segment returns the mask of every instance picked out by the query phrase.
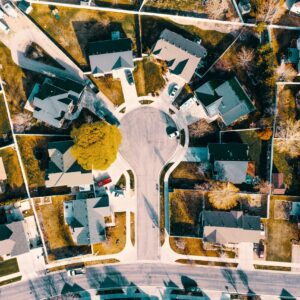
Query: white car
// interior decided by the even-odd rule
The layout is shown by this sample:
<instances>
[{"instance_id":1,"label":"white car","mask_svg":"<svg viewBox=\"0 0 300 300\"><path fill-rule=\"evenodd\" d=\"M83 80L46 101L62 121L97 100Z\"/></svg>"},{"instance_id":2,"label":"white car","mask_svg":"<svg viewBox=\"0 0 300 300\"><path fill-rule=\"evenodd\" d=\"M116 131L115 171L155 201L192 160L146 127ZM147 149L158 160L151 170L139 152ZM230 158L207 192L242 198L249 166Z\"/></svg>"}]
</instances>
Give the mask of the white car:
<instances>
[{"instance_id":1,"label":"white car","mask_svg":"<svg viewBox=\"0 0 300 300\"><path fill-rule=\"evenodd\" d=\"M169 137L172 138L179 137L179 135L180 135L178 130L177 130L175 131L174 131L168 134Z\"/></svg>"},{"instance_id":2,"label":"white car","mask_svg":"<svg viewBox=\"0 0 300 300\"><path fill-rule=\"evenodd\" d=\"M0 10L0 19L3 19L4 18L4 14L2 10Z\"/></svg>"},{"instance_id":3,"label":"white car","mask_svg":"<svg viewBox=\"0 0 300 300\"><path fill-rule=\"evenodd\" d=\"M85 272L84 268L74 268L76 269L71 269L67 271L67 275L71 277L79 275L85 274Z\"/></svg>"},{"instance_id":4,"label":"white car","mask_svg":"<svg viewBox=\"0 0 300 300\"><path fill-rule=\"evenodd\" d=\"M179 88L177 84L174 84L171 89L169 95L171 100L172 100L174 99L177 92Z\"/></svg>"},{"instance_id":5,"label":"white car","mask_svg":"<svg viewBox=\"0 0 300 300\"><path fill-rule=\"evenodd\" d=\"M8 26L4 23L3 24L2 20L0 20L0 28L3 32L7 34L10 30Z\"/></svg>"},{"instance_id":6,"label":"white car","mask_svg":"<svg viewBox=\"0 0 300 300\"><path fill-rule=\"evenodd\" d=\"M9 16L15 18L17 18L17 13L16 11L10 3L5 3L7 4L4 4L2 8L5 13Z\"/></svg>"}]
</instances>

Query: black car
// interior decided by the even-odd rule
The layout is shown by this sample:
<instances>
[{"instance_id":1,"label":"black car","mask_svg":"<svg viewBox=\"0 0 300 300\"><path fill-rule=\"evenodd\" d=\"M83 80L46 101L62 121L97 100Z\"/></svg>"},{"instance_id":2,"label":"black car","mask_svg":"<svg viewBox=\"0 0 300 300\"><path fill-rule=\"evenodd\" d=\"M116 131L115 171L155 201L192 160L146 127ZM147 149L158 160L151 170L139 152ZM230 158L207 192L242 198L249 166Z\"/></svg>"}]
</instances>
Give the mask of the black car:
<instances>
[{"instance_id":1,"label":"black car","mask_svg":"<svg viewBox=\"0 0 300 300\"><path fill-rule=\"evenodd\" d=\"M129 84L132 85L134 82L133 78L132 73L130 70L126 69L125 72L126 77Z\"/></svg>"}]
</instances>

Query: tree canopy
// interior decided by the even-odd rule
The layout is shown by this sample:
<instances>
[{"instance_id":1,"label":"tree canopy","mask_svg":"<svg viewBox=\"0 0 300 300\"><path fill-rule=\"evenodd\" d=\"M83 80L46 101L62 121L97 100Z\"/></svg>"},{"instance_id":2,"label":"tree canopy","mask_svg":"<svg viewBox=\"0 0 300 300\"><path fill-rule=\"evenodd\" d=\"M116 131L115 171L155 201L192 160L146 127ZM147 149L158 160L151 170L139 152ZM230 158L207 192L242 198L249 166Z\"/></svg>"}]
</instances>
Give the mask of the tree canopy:
<instances>
[{"instance_id":1,"label":"tree canopy","mask_svg":"<svg viewBox=\"0 0 300 300\"><path fill-rule=\"evenodd\" d=\"M122 138L119 129L115 125L111 125L102 121L101 121L90 124L84 124L79 128L73 128L71 135L74 141L74 145L71 150L78 163L82 166L83 169L88 170L96 169L99 170L105 170L115 161Z\"/></svg>"}]
</instances>

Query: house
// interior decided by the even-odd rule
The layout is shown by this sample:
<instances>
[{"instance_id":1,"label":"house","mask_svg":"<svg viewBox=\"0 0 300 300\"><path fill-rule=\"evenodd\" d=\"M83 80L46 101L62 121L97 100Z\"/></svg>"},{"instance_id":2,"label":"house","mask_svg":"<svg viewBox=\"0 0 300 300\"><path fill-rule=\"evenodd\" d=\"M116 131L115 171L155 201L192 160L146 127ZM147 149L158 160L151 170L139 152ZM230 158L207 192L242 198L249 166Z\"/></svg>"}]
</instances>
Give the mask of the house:
<instances>
[{"instance_id":1,"label":"house","mask_svg":"<svg viewBox=\"0 0 300 300\"><path fill-rule=\"evenodd\" d=\"M300 0L295 0L291 7L290 8L290 12L296 14L296 15L300 15Z\"/></svg>"},{"instance_id":2,"label":"house","mask_svg":"<svg viewBox=\"0 0 300 300\"><path fill-rule=\"evenodd\" d=\"M288 48L287 55L286 63L290 63L296 66L298 73L298 77L300 74L300 36L296 41L295 45L294 42L294 40L292 46Z\"/></svg>"},{"instance_id":3,"label":"house","mask_svg":"<svg viewBox=\"0 0 300 300\"><path fill-rule=\"evenodd\" d=\"M28 103L26 104L25 108L33 112L33 117L49 125L59 128L63 127L66 122L76 119L81 111L81 102L85 87L83 84L68 79L46 78L42 84L36 83L28 99Z\"/></svg>"},{"instance_id":4,"label":"house","mask_svg":"<svg viewBox=\"0 0 300 300\"><path fill-rule=\"evenodd\" d=\"M88 245L98 243L104 241L106 237L105 227L114 225L112 212L111 208L109 204L109 199L107 195L103 195L103 196L95 198L86 198L88 199L81 198L74 200L64 202L64 216L66 224L69 226L73 239L78 245Z\"/></svg>"},{"instance_id":5,"label":"house","mask_svg":"<svg viewBox=\"0 0 300 300\"><path fill-rule=\"evenodd\" d=\"M73 141L61 141L59 142L52 142L48 143L48 153L49 157L48 166L45 173L45 184L47 188L62 186L72 187L79 186L87 186L93 184L93 175L91 171L86 171L79 165L74 157L71 152L71 148L73 145Z\"/></svg>"},{"instance_id":6,"label":"house","mask_svg":"<svg viewBox=\"0 0 300 300\"><path fill-rule=\"evenodd\" d=\"M239 1L238 7L242 15L243 15L247 14L251 12L251 2L250 4L249 0L240 0L240 3Z\"/></svg>"},{"instance_id":7,"label":"house","mask_svg":"<svg viewBox=\"0 0 300 300\"><path fill-rule=\"evenodd\" d=\"M202 106L208 118L214 118L220 117L226 126L228 126L236 121L242 117L250 113L255 109L249 97L245 91L240 84L236 77L235 77L224 82L210 81L205 83L195 90L195 97Z\"/></svg>"},{"instance_id":8,"label":"house","mask_svg":"<svg viewBox=\"0 0 300 300\"><path fill-rule=\"evenodd\" d=\"M7 177L3 161L2 157L0 157L0 194L4 193L6 188Z\"/></svg>"},{"instance_id":9,"label":"house","mask_svg":"<svg viewBox=\"0 0 300 300\"><path fill-rule=\"evenodd\" d=\"M118 70L123 69L134 69L133 57L132 50L132 43L131 39L127 38L115 38L115 33L113 36L114 39L110 40L92 42L88 43L87 49L87 53L89 57L91 72L94 77L102 76L107 74L111 74L115 77L118 76L114 73Z\"/></svg>"},{"instance_id":10,"label":"house","mask_svg":"<svg viewBox=\"0 0 300 300\"><path fill-rule=\"evenodd\" d=\"M158 59L166 61L169 71L173 74L178 76L188 83L191 79L201 60L207 55L207 51L203 46L196 42L187 39L178 34L167 29L165 29L161 34L159 39L156 43L153 49L153 53Z\"/></svg>"},{"instance_id":11,"label":"house","mask_svg":"<svg viewBox=\"0 0 300 300\"><path fill-rule=\"evenodd\" d=\"M255 176L255 164L250 161L249 154L249 147L247 144L235 143L213 143L208 145L208 160L213 166L213 179L220 181L228 181L237 184L246 183L251 184Z\"/></svg>"},{"instance_id":12,"label":"house","mask_svg":"<svg viewBox=\"0 0 300 300\"><path fill-rule=\"evenodd\" d=\"M0 256L5 257L12 257L20 255L29 252L29 243L26 236L24 228L24 223L23 219L17 218L14 217L13 210L11 210L9 206L5 206L0 208Z\"/></svg>"},{"instance_id":13,"label":"house","mask_svg":"<svg viewBox=\"0 0 300 300\"><path fill-rule=\"evenodd\" d=\"M272 176L272 193L275 194L280 195L284 195L286 191L287 187L287 186L284 181L284 174L282 173L273 173Z\"/></svg>"},{"instance_id":14,"label":"house","mask_svg":"<svg viewBox=\"0 0 300 300\"><path fill-rule=\"evenodd\" d=\"M247 242L258 243L264 236L264 230L262 230L260 218L261 217L244 214L242 211L232 211L228 212L218 211L209 211L205 210L200 213L200 218L202 226L203 232L203 240L204 242L220 244L221 245L228 245L237 244L243 242Z\"/></svg>"}]
</instances>

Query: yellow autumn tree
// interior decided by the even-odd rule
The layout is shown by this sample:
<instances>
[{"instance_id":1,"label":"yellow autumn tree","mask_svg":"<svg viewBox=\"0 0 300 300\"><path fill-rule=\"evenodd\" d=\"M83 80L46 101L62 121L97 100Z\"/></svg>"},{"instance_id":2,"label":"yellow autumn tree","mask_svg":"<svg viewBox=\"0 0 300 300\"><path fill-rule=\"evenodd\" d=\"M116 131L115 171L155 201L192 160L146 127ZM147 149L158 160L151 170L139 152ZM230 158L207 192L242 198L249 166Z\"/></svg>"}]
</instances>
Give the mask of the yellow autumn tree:
<instances>
[{"instance_id":1,"label":"yellow autumn tree","mask_svg":"<svg viewBox=\"0 0 300 300\"><path fill-rule=\"evenodd\" d=\"M76 159L79 165L81 165L83 169L88 170L96 169L99 170L106 170L116 159L120 144L122 139L121 134L119 130L115 125L111 125L103 121L99 121L91 124L84 124L79 128L73 128L71 135L74 141L74 144L71 150L73 155Z\"/></svg>"}]
</instances>

